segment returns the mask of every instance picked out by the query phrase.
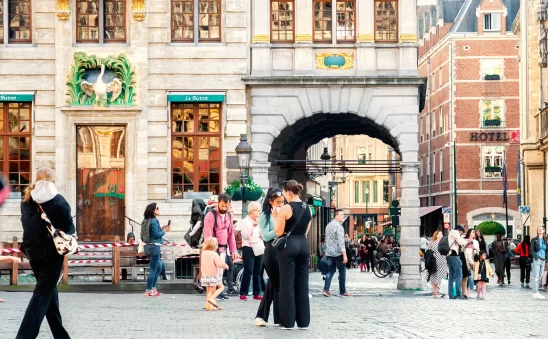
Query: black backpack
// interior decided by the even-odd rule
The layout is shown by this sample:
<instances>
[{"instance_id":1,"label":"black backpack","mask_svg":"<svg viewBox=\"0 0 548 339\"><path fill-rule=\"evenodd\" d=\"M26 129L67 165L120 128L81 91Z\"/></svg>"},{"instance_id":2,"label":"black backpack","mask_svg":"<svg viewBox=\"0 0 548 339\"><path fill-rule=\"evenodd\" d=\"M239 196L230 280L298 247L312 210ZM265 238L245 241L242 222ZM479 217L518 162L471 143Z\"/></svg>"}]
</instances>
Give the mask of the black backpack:
<instances>
[{"instance_id":1,"label":"black backpack","mask_svg":"<svg viewBox=\"0 0 548 339\"><path fill-rule=\"evenodd\" d=\"M205 220L205 216L209 213L213 213L214 221L214 227L213 232L215 237L216 233L217 225L217 213L215 209L211 208L206 212L203 219L201 227L192 235L191 234L193 227L190 227L184 237L186 242L188 243L191 248L196 249L200 248L204 240L203 233ZM221 244L219 247L223 247Z\"/></svg>"},{"instance_id":2,"label":"black backpack","mask_svg":"<svg viewBox=\"0 0 548 339\"><path fill-rule=\"evenodd\" d=\"M438 245L438 251L440 254L445 256L449 254L450 250L450 247L448 241L448 236L446 236L442 238Z\"/></svg>"}]
</instances>

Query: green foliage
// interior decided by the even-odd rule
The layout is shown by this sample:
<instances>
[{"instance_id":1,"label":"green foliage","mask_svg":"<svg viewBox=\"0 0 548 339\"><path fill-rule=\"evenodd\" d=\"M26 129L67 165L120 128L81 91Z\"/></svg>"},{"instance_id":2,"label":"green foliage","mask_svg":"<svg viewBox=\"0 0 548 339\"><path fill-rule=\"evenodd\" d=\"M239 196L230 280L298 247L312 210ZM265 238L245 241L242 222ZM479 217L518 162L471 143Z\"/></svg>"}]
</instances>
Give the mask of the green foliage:
<instances>
[{"instance_id":1,"label":"green foliage","mask_svg":"<svg viewBox=\"0 0 548 339\"><path fill-rule=\"evenodd\" d=\"M249 177L244 185L246 191L252 192L258 190L262 191L261 192L261 197L264 197L265 193L264 192L260 186L254 182L252 177ZM235 179L229 186L225 188L225 192L231 196L233 196L235 191L239 188L241 188L241 182L239 179Z\"/></svg>"},{"instance_id":2,"label":"green foliage","mask_svg":"<svg viewBox=\"0 0 548 339\"><path fill-rule=\"evenodd\" d=\"M503 235L507 232L506 231L503 225L497 222L493 221L485 221L481 223L476 227L476 230L479 230L482 234L487 235L495 235L500 232L502 236Z\"/></svg>"},{"instance_id":3,"label":"green foliage","mask_svg":"<svg viewBox=\"0 0 548 339\"><path fill-rule=\"evenodd\" d=\"M122 83L122 90L120 95L114 102L110 103L110 98L111 94L109 92L109 103L112 105L133 105L133 101L135 96L135 91L136 77L135 72L126 56L122 53L118 57L110 56L104 58L100 58L93 55L88 55L83 52L77 52L74 56L74 62L70 69L66 84L67 88L67 98L66 103L73 106L91 106L95 101L95 94L92 98L85 94L80 85L86 74L86 69L100 68L101 64L104 64L106 68L115 72L116 76Z\"/></svg>"}]
</instances>

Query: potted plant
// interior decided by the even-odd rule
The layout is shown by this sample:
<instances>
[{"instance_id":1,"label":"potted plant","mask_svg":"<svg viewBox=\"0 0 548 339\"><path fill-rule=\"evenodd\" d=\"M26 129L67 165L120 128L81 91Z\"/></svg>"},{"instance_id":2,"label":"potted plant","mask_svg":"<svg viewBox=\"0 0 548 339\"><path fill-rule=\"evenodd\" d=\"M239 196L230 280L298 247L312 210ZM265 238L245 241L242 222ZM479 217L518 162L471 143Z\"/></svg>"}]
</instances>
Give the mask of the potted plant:
<instances>
[{"instance_id":1,"label":"potted plant","mask_svg":"<svg viewBox=\"0 0 548 339\"><path fill-rule=\"evenodd\" d=\"M246 201L255 201L260 199L264 194L263 190L258 184L254 183L253 178L249 177L243 186L242 185L240 179L235 179L229 186L225 188L225 192L231 196L234 201L240 201L244 199L244 197Z\"/></svg>"},{"instance_id":2,"label":"potted plant","mask_svg":"<svg viewBox=\"0 0 548 339\"><path fill-rule=\"evenodd\" d=\"M496 117L492 119L485 119L484 122L484 126L488 127L489 126L500 126L501 124L501 122L500 117Z\"/></svg>"},{"instance_id":3,"label":"potted plant","mask_svg":"<svg viewBox=\"0 0 548 339\"><path fill-rule=\"evenodd\" d=\"M484 80L500 80L500 75L498 74L487 74L484 76Z\"/></svg>"}]
</instances>

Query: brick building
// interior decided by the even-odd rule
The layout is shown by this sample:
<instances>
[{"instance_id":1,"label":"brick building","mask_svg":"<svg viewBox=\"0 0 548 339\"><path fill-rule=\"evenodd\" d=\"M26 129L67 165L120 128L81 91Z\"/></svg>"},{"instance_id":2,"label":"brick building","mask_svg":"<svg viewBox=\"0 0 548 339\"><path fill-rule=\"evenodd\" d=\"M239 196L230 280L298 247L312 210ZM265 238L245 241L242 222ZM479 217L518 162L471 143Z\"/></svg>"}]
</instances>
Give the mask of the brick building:
<instances>
[{"instance_id":1,"label":"brick building","mask_svg":"<svg viewBox=\"0 0 548 339\"><path fill-rule=\"evenodd\" d=\"M518 37L511 32L511 27L519 8L519 0L438 0L437 5L418 8L418 28L421 45L419 49L419 71L421 75L429 77L425 107L419 115L419 160L421 164L419 174L422 225L426 233L431 233L440 223L437 218L435 224L424 217L430 213L438 213L442 206L452 206L455 213L455 181L457 193L457 222L473 227L486 220L494 220L506 226L506 212L503 206L503 168L506 161L508 184L508 228L507 233L515 237L514 226L520 223L516 197L519 144L519 96ZM453 175L453 157L456 153L456 181ZM451 225L455 224L455 215L451 214Z\"/></svg>"}]
</instances>

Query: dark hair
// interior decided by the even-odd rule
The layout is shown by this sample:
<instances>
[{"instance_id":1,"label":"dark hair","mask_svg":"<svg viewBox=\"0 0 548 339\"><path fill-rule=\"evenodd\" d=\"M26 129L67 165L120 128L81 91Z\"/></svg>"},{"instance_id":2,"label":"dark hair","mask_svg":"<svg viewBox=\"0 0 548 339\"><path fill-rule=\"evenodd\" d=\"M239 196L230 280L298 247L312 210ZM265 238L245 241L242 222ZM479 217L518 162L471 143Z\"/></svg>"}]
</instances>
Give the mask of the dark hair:
<instances>
[{"instance_id":1,"label":"dark hair","mask_svg":"<svg viewBox=\"0 0 548 339\"><path fill-rule=\"evenodd\" d=\"M226 203L230 203L231 201L231 197L227 193L223 193L218 196L218 202L222 202L221 201Z\"/></svg>"},{"instance_id":2,"label":"dark hair","mask_svg":"<svg viewBox=\"0 0 548 339\"><path fill-rule=\"evenodd\" d=\"M465 239L469 239L471 233L474 232L475 235L475 231L473 229L469 228L466 234Z\"/></svg>"},{"instance_id":3,"label":"dark hair","mask_svg":"<svg viewBox=\"0 0 548 339\"><path fill-rule=\"evenodd\" d=\"M272 208L270 201L282 196L283 198L282 190L278 188L274 187L270 187L272 188L269 188L266 194L266 198L264 199L262 207L262 211L269 220Z\"/></svg>"},{"instance_id":4,"label":"dark hair","mask_svg":"<svg viewBox=\"0 0 548 339\"><path fill-rule=\"evenodd\" d=\"M290 180L288 181L284 181L282 184L283 188L285 191L289 191L296 195L300 195L298 194L304 189L303 185L294 180Z\"/></svg>"},{"instance_id":5,"label":"dark hair","mask_svg":"<svg viewBox=\"0 0 548 339\"><path fill-rule=\"evenodd\" d=\"M526 244L529 248L530 246L530 235L525 235L522 242Z\"/></svg>"},{"instance_id":6,"label":"dark hair","mask_svg":"<svg viewBox=\"0 0 548 339\"><path fill-rule=\"evenodd\" d=\"M153 218L155 217L154 213L157 208L157 204L156 203L152 203L148 205L147 206L144 213L144 218L147 219Z\"/></svg>"},{"instance_id":7,"label":"dark hair","mask_svg":"<svg viewBox=\"0 0 548 339\"><path fill-rule=\"evenodd\" d=\"M343 213L343 209L336 209L334 213L334 215L335 217L341 213Z\"/></svg>"}]
</instances>

